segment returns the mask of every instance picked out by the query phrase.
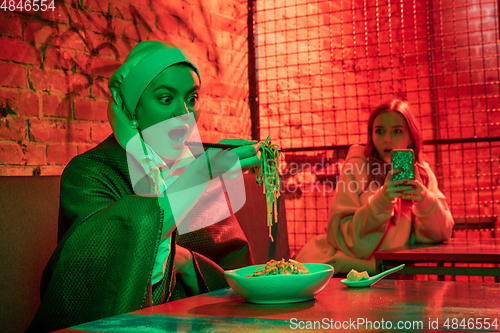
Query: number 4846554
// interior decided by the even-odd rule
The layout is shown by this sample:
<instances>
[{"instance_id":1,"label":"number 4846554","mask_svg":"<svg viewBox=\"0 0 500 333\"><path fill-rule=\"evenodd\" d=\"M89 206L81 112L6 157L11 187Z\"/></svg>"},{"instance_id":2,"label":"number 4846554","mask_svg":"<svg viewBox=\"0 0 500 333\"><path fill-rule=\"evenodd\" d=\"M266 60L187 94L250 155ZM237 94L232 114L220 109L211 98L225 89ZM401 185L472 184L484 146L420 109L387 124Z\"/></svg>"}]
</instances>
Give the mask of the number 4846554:
<instances>
[{"instance_id":1,"label":"number 4846554","mask_svg":"<svg viewBox=\"0 0 500 333\"><path fill-rule=\"evenodd\" d=\"M491 329L497 329L498 325L497 318L471 318L459 320L458 318L447 318L443 325L445 327L449 329L475 329L473 330L484 329L488 330Z\"/></svg>"},{"instance_id":2,"label":"number 4846554","mask_svg":"<svg viewBox=\"0 0 500 333\"><path fill-rule=\"evenodd\" d=\"M55 11L54 0L48 1L50 0L20 0L16 2L15 0L4 0L1 5L0 8L5 11L13 11L17 10L22 11L46 11L50 10Z\"/></svg>"}]
</instances>

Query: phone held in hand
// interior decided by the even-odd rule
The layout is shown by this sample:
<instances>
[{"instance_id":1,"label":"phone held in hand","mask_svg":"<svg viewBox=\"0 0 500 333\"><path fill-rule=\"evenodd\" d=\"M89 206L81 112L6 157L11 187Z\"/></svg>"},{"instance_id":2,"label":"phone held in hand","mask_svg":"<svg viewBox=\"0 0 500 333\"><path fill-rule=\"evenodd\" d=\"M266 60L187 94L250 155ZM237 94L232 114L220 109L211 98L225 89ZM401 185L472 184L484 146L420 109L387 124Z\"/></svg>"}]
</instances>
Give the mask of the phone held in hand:
<instances>
[{"instance_id":1,"label":"phone held in hand","mask_svg":"<svg viewBox=\"0 0 500 333\"><path fill-rule=\"evenodd\" d=\"M392 180L409 179L415 179L414 164L414 151L411 149L393 149L391 152L391 160L392 170L401 169L403 170L399 173L394 175Z\"/></svg>"}]
</instances>

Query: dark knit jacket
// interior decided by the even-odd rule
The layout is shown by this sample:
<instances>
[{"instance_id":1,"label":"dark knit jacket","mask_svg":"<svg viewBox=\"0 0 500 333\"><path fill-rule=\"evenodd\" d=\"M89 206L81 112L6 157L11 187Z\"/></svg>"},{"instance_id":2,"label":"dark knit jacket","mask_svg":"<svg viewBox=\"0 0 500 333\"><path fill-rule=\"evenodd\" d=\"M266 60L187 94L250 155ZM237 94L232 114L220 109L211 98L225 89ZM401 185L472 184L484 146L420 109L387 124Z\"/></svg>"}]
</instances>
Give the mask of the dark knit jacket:
<instances>
[{"instance_id":1,"label":"dark knit jacket","mask_svg":"<svg viewBox=\"0 0 500 333\"><path fill-rule=\"evenodd\" d=\"M174 265L175 243L187 248L193 253L200 289L205 292L228 286L223 274L224 270L237 268L253 264L253 259L245 236L233 214L224 220L208 227L182 235L172 234L172 250L167 264L168 270L161 282L152 287L150 283L155 259L159 244L164 220L173 219L172 212L161 210L157 198L135 195L130 180L126 153L112 135L96 147L72 159L63 172L61 184L58 245L48 263L43 275L41 286L42 302L27 332L38 332L51 331L111 316L186 297L182 285L175 283ZM213 199L206 195L200 200L205 200L206 214L210 214L208 202Z\"/></svg>"}]
</instances>

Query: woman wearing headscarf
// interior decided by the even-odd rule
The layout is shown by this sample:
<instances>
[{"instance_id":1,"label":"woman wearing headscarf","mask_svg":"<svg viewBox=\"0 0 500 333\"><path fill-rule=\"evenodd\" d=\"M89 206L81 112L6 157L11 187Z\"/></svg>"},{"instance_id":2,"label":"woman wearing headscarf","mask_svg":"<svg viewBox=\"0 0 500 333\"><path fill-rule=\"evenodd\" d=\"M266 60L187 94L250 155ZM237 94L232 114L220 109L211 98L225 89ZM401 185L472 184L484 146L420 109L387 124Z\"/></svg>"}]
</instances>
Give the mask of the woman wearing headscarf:
<instances>
[{"instance_id":1,"label":"woman wearing headscarf","mask_svg":"<svg viewBox=\"0 0 500 333\"><path fill-rule=\"evenodd\" d=\"M233 213L227 194L217 190L213 179L241 166L240 170L257 165L259 160L255 143L244 140L223 140L241 147L229 151L198 151L185 145L186 140L200 141L196 129L198 95L201 83L199 72L185 52L168 43L156 41L140 42L131 52L123 64L110 79L108 84L113 98L108 107L108 118L114 133L94 148L72 159L65 169L61 178L61 187L58 244L42 276L41 291L41 304L27 332L51 331L151 306L197 294L226 287L223 271L253 264L253 259L246 239Z\"/></svg>"}]
</instances>

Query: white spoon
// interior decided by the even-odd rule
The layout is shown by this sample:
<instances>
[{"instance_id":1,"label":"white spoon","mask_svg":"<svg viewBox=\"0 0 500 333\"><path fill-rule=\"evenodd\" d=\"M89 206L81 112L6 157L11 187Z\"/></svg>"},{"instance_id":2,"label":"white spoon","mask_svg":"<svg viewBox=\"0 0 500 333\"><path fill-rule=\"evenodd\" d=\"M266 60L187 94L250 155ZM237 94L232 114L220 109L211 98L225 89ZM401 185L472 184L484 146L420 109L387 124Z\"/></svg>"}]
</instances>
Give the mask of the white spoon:
<instances>
[{"instance_id":1,"label":"white spoon","mask_svg":"<svg viewBox=\"0 0 500 333\"><path fill-rule=\"evenodd\" d=\"M374 284L384 277L397 271L401 270L405 265L406 264L401 265L393 268L373 276L366 280L352 281L350 281L346 279L342 279L340 282L344 283L346 286L351 287L357 288L366 287L372 286Z\"/></svg>"}]
</instances>

